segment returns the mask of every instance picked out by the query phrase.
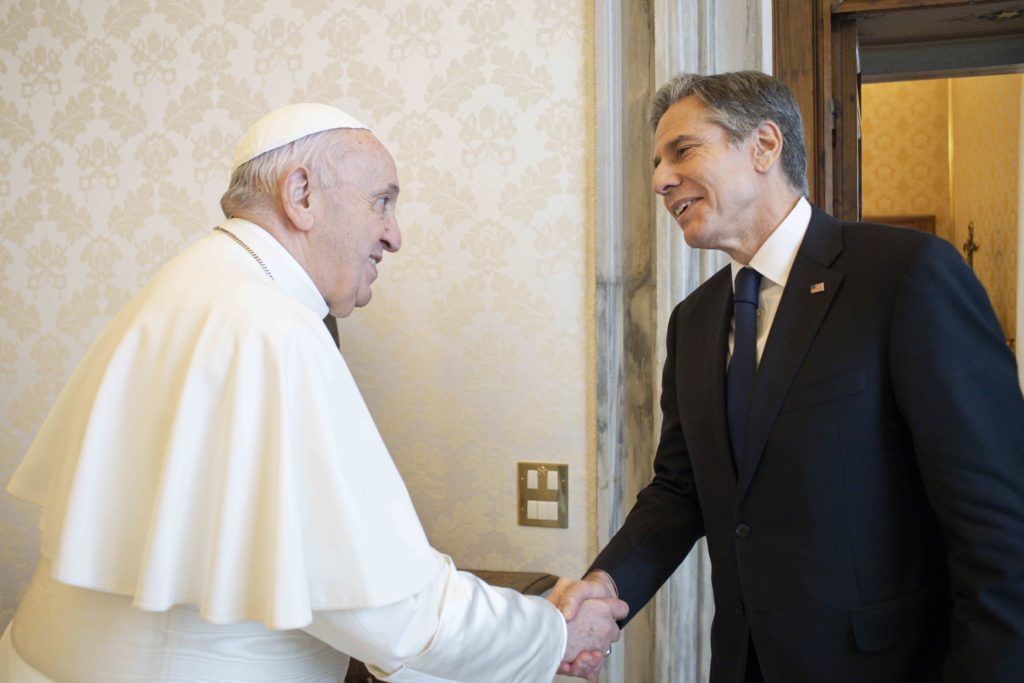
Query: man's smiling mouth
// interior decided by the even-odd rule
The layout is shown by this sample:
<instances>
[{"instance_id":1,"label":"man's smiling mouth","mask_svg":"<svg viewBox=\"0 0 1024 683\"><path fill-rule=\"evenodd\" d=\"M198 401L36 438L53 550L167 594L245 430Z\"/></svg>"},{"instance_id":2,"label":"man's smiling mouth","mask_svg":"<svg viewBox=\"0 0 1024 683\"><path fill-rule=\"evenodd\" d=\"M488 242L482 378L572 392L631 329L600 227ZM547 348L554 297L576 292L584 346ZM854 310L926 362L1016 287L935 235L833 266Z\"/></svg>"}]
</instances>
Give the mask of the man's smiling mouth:
<instances>
[{"instance_id":1,"label":"man's smiling mouth","mask_svg":"<svg viewBox=\"0 0 1024 683\"><path fill-rule=\"evenodd\" d=\"M683 202L676 206L672 213L677 218L681 216L689 207L699 200L699 198L693 198Z\"/></svg>"}]
</instances>

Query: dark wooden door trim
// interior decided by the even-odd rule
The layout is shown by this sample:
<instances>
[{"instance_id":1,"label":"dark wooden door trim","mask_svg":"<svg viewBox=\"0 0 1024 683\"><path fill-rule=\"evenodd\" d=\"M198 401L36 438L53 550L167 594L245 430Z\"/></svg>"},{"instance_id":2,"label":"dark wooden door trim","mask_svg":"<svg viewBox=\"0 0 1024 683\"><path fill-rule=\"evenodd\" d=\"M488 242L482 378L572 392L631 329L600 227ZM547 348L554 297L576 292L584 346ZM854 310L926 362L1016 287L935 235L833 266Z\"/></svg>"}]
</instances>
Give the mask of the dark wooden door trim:
<instances>
[{"instance_id":1,"label":"dark wooden door trim","mask_svg":"<svg viewBox=\"0 0 1024 683\"><path fill-rule=\"evenodd\" d=\"M838 14L864 12L876 12L937 7L946 7L976 4L978 0L847 0L831 0L831 14Z\"/></svg>"},{"instance_id":2,"label":"dark wooden door trim","mask_svg":"<svg viewBox=\"0 0 1024 683\"><path fill-rule=\"evenodd\" d=\"M860 212L859 53L858 22L874 22L875 29L880 14L915 11L915 17L930 17L956 7L972 7L980 11L1017 4L1010 0L772 0L773 39L773 73L791 86L803 113L808 157L809 199L820 207L843 219L858 219ZM945 21L941 40L955 40L967 45L982 25L995 27L994 32L985 31L981 40L998 39L1015 46L1024 36L1017 23L996 25L990 17L974 14L974 24ZM969 66L956 75L974 75L993 72L990 64L983 67ZM869 47L865 32L865 50L891 46L875 37ZM1017 71L1017 62L1009 62L1010 72ZM912 37L914 41L927 40L924 34Z\"/></svg>"},{"instance_id":3,"label":"dark wooden door trim","mask_svg":"<svg viewBox=\"0 0 1024 683\"><path fill-rule=\"evenodd\" d=\"M832 99L835 115L831 141L833 177L833 215L842 220L857 221L861 219L861 176L860 86L859 47L856 19L848 16L832 15Z\"/></svg>"},{"instance_id":4,"label":"dark wooden door trim","mask_svg":"<svg viewBox=\"0 0 1024 683\"><path fill-rule=\"evenodd\" d=\"M790 85L803 113L808 160L808 184L811 201L827 211L832 212L832 160L831 149L832 127L831 88L831 13L830 0L774 0L772 13L773 23L773 73Z\"/></svg>"}]
</instances>

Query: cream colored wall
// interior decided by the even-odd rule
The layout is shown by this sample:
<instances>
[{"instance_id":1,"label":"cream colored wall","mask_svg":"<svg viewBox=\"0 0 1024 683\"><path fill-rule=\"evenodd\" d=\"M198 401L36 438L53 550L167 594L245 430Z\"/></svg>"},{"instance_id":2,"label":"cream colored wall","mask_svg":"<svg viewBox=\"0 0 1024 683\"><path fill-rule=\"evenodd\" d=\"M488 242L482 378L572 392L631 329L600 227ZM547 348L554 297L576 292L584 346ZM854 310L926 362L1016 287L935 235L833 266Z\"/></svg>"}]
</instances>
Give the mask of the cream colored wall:
<instances>
[{"instance_id":1,"label":"cream colored wall","mask_svg":"<svg viewBox=\"0 0 1024 683\"><path fill-rule=\"evenodd\" d=\"M865 216L920 214L936 215L936 232L961 250L968 237L968 224L975 222L975 242L981 246L974 256L974 270L985 286L1007 338L1014 338L1016 327L1018 216L1018 140L1020 135L1022 74L997 76L930 80L865 85L862 90L863 211Z\"/></svg>"},{"instance_id":2,"label":"cream colored wall","mask_svg":"<svg viewBox=\"0 0 1024 683\"><path fill-rule=\"evenodd\" d=\"M915 215L934 215L936 220L936 234L949 239L952 233L949 208L948 109L947 79L868 84L862 86L862 181L863 215L868 216Z\"/></svg>"},{"instance_id":3,"label":"cream colored wall","mask_svg":"<svg viewBox=\"0 0 1024 683\"><path fill-rule=\"evenodd\" d=\"M1024 76L1014 75L952 79L951 113L953 136L953 181L954 244L961 246L968 240L968 224L975 223L974 241L981 247L974 255L974 270L985 286L1007 338L1015 338L1016 324L1018 218L1018 156L1020 128L1020 94Z\"/></svg>"},{"instance_id":4,"label":"cream colored wall","mask_svg":"<svg viewBox=\"0 0 1024 683\"><path fill-rule=\"evenodd\" d=\"M591 178L593 159L591 8L584 0L508 3L501 0L377 0L265 2L190 0L151 3L17 0L0 8L0 480L6 482L64 380L102 326L165 259L220 220L217 206L235 139L261 112L291 101L319 100L342 106L370 124L396 155L402 188L399 210L404 242L401 253L385 258L372 305L341 321L342 348L405 478L432 541L464 566L578 573L593 550L593 307ZM523 459L555 460L571 465L569 530L517 527L515 505L515 461ZM2 493L0 504L0 626L8 620L36 557L35 511Z\"/></svg>"}]
</instances>

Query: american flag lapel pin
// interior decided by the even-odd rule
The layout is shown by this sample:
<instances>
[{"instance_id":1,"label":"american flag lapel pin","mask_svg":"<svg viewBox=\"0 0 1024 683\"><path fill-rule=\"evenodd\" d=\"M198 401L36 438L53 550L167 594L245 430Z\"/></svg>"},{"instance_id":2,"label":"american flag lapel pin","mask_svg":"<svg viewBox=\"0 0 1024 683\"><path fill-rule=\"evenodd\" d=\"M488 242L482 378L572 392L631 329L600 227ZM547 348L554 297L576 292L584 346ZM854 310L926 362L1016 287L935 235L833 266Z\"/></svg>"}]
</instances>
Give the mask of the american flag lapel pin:
<instances>
[{"instance_id":1,"label":"american flag lapel pin","mask_svg":"<svg viewBox=\"0 0 1024 683\"><path fill-rule=\"evenodd\" d=\"M810 293L813 294L824 292L825 288L824 282L819 282L811 285L810 288Z\"/></svg>"}]
</instances>

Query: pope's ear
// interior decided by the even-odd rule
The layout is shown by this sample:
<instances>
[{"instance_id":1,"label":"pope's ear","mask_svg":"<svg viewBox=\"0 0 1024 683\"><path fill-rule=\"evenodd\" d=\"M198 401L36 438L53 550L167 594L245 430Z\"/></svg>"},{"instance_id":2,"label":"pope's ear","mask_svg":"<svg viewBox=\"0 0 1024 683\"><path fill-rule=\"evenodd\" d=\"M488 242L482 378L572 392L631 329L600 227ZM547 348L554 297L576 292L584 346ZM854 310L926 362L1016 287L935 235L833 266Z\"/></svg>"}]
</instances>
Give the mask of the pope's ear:
<instances>
[{"instance_id":1,"label":"pope's ear","mask_svg":"<svg viewBox=\"0 0 1024 683\"><path fill-rule=\"evenodd\" d=\"M761 122L753 132L754 140L753 150L755 167L760 172L767 172L780 157L783 146L783 135L778 125L772 121L768 120Z\"/></svg>"},{"instance_id":2,"label":"pope's ear","mask_svg":"<svg viewBox=\"0 0 1024 683\"><path fill-rule=\"evenodd\" d=\"M311 202L309 176L308 170L302 166L297 166L289 169L280 179L278 189L283 211L297 228L301 230L311 230L314 224L314 219Z\"/></svg>"}]
</instances>

